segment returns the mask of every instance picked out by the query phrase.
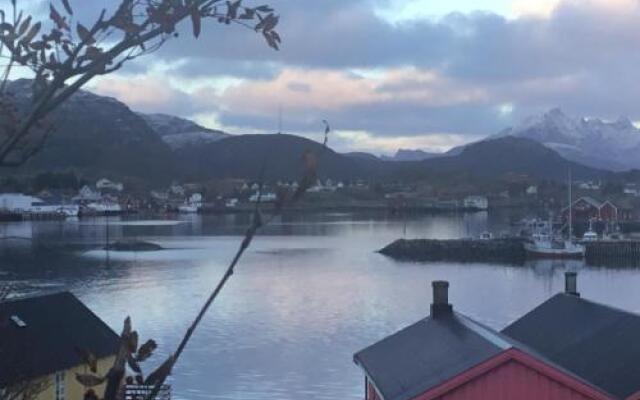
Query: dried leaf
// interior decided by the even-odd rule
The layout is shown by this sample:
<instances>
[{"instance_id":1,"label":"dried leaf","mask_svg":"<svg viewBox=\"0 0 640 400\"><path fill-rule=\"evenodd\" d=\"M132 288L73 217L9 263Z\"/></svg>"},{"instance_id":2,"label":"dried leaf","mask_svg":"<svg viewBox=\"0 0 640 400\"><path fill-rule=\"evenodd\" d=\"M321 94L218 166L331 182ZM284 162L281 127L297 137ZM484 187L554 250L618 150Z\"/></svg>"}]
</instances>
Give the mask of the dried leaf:
<instances>
[{"instance_id":1,"label":"dried leaf","mask_svg":"<svg viewBox=\"0 0 640 400\"><path fill-rule=\"evenodd\" d=\"M141 346L138 350L137 354L136 359L138 362L142 362L149 358L157 347L157 345L155 341L151 339L150 339Z\"/></svg>"},{"instance_id":2,"label":"dried leaf","mask_svg":"<svg viewBox=\"0 0 640 400\"><path fill-rule=\"evenodd\" d=\"M130 353L135 353L137 352L138 344L138 335L137 331L133 331L129 336L129 349Z\"/></svg>"},{"instance_id":3,"label":"dried leaf","mask_svg":"<svg viewBox=\"0 0 640 400\"><path fill-rule=\"evenodd\" d=\"M93 387L102 384L106 379L106 377L100 377L90 374L82 374L76 373L76 380L82 385L86 387Z\"/></svg>"},{"instance_id":4,"label":"dried leaf","mask_svg":"<svg viewBox=\"0 0 640 400\"><path fill-rule=\"evenodd\" d=\"M97 358L89 351L85 349L76 348L76 351L86 365L88 365L91 371L95 373L97 370Z\"/></svg>"},{"instance_id":5,"label":"dried leaf","mask_svg":"<svg viewBox=\"0 0 640 400\"><path fill-rule=\"evenodd\" d=\"M84 44L88 45L92 45L96 42L91 33L87 28L82 25L82 24L78 23L77 26L77 31L78 35Z\"/></svg>"},{"instance_id":6,"label":"dried leaf","mask_svg":"<svg viewBox=\"0 0 640 400\"><path fill-rule=\"evenodd\" d=\"M141 369L137 361L136 361L131 355L127 357L127 362L129 366L132 370L138 374L142 373Z\"/></svg>"},{"instance_id":7,"label":"dried leaf","mask_svg":"<svg viewBox=\"0 0 640 400\"><path fill-rule=\"evenodd\" d=\"M60 15L53 5L54 4L50 4L50 19L57 25L58 29L68 30L70 29L64 18Z\"/></svg>"},{"instance_id":8,"label":"dried leaf","mask_svg":"<svg viewBox=\"0 0 640 400\"><path fill-rule=\"evenodd\" d=\"M1 30L4 35L4 32L9 32L9 33L13 32L13 25L9 23L5 22L2 23L0 23L0 32Z\"/></svg>"},{"instance_id":9,"label":"dried leaf","mask_svg":"<svg viewBox=\"0 0 640 400\"><path fill-rule=\"evenodd\" d=\"M249 20L253 19L255 15L255 11L254 10L250 8L246 8L243 14L241 14L238 18L240 19Z\"/></svg>"},{"instance_id":10,"label":"dried leaf","mask_svg":"<svg viewBox=\"0 0 640 400\"><path fill-rule=\"evenodd\" d=\"M274 39L270 32L264 31L263 30L263 35L267 42L269 46L276 50L280 50L279 49L277 42Z\"/></svg>"},{"instance_id":11,"label":"dried leaf","mask_svg":"<svg viewBox=\"0 0 640 400\"><path fill-rule=\"evenodd\" d=\"M197 7L196 7L192 9L191 14L191 19L193 27L193 33L195 38L198 38L200 34L201 30L201 17L199 11Z\"/></svg>"},{"instance_id":12,"label":"dried leaf","mask_svg":"<svg viewBox=\"0 0 640 400\"><path fill-rule=\"evenodd\" d=\"M32 41L39 32L41 28L41 23L39 22L35 24L34 24L29 31L24 37L24 38L20 40L24 42L24 43L28 43Z\"/></svg>"},{"instance_id":13,"label":"dried leaf","mask_svg":"<svg viewBox=\"0 0 640 400\"><path fill-rule=\"evenodd\" d=\"M28 16L20 25L18 29L18 36L21 36L26 32L30 25L31 20L31 16Z\"/></svg>"},{"instance_id":14,"label":"dried leaf","mask_svg":"<svg viewBox=\"0 0 640 400\"><path fill-rule=\"evenodd\" d=\"M68 14L73 15L73 11L68 1L69 0L61 0L63 5L65 9Z\"/></svg>"},{"instance_id":15,"label":"dried leaf","mask_svg":"<svg viewBox=\"0 0 640 400\"><path fill-rule=\"evenodd\" d=\"M238 11L241 4L241 0L237 0L233 2L226 1L227 7L227 19L236 19L237 17Z\"/></svg>"}]
</instances>

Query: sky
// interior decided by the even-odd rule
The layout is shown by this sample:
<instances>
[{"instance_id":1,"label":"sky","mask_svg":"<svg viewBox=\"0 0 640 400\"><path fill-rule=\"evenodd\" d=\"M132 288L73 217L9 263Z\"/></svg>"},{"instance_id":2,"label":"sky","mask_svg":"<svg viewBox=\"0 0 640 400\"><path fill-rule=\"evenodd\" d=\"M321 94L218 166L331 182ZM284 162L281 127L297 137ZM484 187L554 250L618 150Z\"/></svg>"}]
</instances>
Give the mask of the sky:
<instances>
[{"instance_id":1,"label":"sky","mask_svg":"<svg viewBox=\"0 0 640 400\"><path fill-rule=\"evenodd\" d=\"M280 13L279 31L284 41L279 52L269 49L260 36L248 29L209 22L197 41L190 34L190 24L179 27L184 34L166 43L160 51L132 63L118 73L91 82L89 88L97 93L117 97L136 111L168 113L193 119L204 125L234 133L272 133L278 131L280 113L282 131L320 140L323 130L322 119L328 120L333 128L330 145L340 151L364 151L389 154L400 148L440 151L493 134L530 116L559 106L570 115L614 119L622 115L640 121L640 0L264 0ZM113 5L116 0L95 0L83 6L98 9L97 4Z\"/></svg>"}]
</instances>

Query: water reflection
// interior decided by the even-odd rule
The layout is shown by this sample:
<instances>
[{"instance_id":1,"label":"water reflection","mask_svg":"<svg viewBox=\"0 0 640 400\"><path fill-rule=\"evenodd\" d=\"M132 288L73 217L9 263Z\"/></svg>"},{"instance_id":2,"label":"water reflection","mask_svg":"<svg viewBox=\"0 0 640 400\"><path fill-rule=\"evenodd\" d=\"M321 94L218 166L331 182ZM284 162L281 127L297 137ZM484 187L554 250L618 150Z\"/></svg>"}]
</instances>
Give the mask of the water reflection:
<instances>
[{"instance_id":1,"label":"water reflection","mask_svg":"<svg viewBox=\"0 0 640 400\"><path fill-rule=\"evenodd\" d=\"M562 275L567 269L580 271L579 290L584 296L635 311L640 311L640 275L636 269L608 269L588 267L577 261L527 263L521 266L447 263L398 263L374 252L400 236L440 238L475 236L487 229L495 233L510 230L509 215L480 213L476 214L398 218L366 214L289 215L267 228L243 259L228 287L204 320L176 369L172 381L177 399L359 399L362 395L362 375L350 360L355 351L428 314L430 297L429 282L434 279L448 279L451 283L451 300L456 309L499 329L562 288ZM40 292L65 289L73 291L117 331L124 317L130 315L142 336L157 339L161 351L149 363L159 363L175 345L236 250L249 218L245 215L224 216L189 216L176 220L134 221L117 218L58 222L15 223L0 225L3 235L29 237L0 242L0 279L24 284L23 290ZM110 252L107 266L104 245L108 233L110 240L136 238L160 244L166 249L156 252Z\"/></svg>"}]
</instances>

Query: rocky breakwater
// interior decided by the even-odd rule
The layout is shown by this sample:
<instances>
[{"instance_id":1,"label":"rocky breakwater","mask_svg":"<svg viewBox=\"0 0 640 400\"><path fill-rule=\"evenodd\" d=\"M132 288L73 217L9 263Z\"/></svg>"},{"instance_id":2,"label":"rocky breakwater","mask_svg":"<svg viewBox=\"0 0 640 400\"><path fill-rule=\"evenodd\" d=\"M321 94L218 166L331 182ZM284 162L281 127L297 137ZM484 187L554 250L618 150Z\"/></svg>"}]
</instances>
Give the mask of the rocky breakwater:
<instances>
[{"instance_id":1,"label":"rocky breakwater","mask_svg":"<svg viewBox=\"0 0 640 400\"><path fill-rule=\"evenodd\" d=\"M382 254L398 260L409 261L443 261L466 262L488 262L511 263L522 263L525 259L525 252L522 239L510 238L508 239L491 239L487 240L465 239L446 240L424 239L399 239L378 251Z\"/></svg>"}]
</instances>

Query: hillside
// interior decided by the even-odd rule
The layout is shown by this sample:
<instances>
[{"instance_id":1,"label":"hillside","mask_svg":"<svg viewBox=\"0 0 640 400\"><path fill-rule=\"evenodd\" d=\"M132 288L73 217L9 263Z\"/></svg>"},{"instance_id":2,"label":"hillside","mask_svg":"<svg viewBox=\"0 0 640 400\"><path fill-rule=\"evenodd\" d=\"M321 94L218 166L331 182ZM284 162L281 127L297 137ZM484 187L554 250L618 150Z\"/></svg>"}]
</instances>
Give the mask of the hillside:
<instances>
[{"instance_id":1,"label":"hillside","mask_svg":"<svg viewBox=\"0 0 640 400\"><path fill-rule=\"evenodd\" d=\"M381 159L387 161L398 161L402 162L405 161L420 161L444 155L440 153L428 152L422 150L404 149L400 149L392 156L382 156Z\"/></svg>"},{"instance_id":2,"label":"hillside","mask_svg":"<svg viewBox=\"0 0 640 400\"><path fill-rule=\"evenodd\" d=\"M512 174L525 175L535 179L565 180L570 169L576 179L592 178L608 174L608 172L585 166L565 159L556 152L533 140L508 136L501 138L487 140L472 144L467 146L456 155L434 158L414 163L402 163L395 169L394 176L410 176L414 179L427 178L437 179L444 177L465 177L470 180L477 179L498 179Z\"/></svg>"},{"instance_id":3,"label":"hillside","mask_svg":"<svg viewBox=\"0 0 640 400\"><path fill-rule=\"evenodd\" d=\"M4 173L73 170L88 178L109 177L130 177L153 182L163 182L169 180L172 172L176 167L171 150L147 124L142 118L133 112L124 104L115 99L96 95L86 91L79 91L51 115L54 129L42 151L37 154L23 166L18 169L5 170ZM11 83L9 89L15 93L20 104L30 101L31 83L27 80L19 80Z\"/></svg>"},{"instance_id":4,"label":"hillside","mask_svg":"<svg viewBox=\"0 0 640 400\"><path fill-rule=\"evenodd\" d=\"M198 145L211 143L230 136L230 135L222 131L209 129L189 120L165 114L147 114L139 113L138 115L143 118L148 125L161 137L163 141L173 149L177 149L191 145Z\"/></svg>"},{"instance_id":5,"label":"hillside","mask_svg":"<svg viewBox=\"0 0 640 400\"><path fill-rule=\"evenodd\" d=\"M381 164L376 161L349 157L335 152L329 148L325 148L319 143L297 136L285 134L262 134L260 135L245 135L233 136L213 143L196 146L186 146L175 151L178 162L183 166L187 179L230 178L243 178L255 180L262 176L268 180L284 179L289 180L299 179L304 170L302 158L304 153L309 150L319 155L318 176L324 179L328 178L342 180L365 178L373 172L366 167Z\"/></svg>"}]
</instances>

